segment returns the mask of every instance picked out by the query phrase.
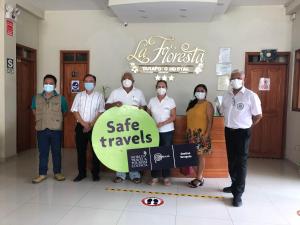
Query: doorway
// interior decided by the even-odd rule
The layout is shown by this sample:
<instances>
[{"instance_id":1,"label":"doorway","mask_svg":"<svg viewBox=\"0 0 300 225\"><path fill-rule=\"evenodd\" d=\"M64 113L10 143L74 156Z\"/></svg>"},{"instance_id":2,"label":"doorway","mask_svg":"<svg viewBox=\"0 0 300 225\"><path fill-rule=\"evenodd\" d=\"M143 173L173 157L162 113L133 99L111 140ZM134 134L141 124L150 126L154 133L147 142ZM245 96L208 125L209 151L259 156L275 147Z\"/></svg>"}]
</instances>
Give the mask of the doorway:
<instances>
[{"instance_id":1,"label":"doorway","mask_svg":"<svg viewBox=\"0 0 300 225\"><path fill-rule=\"evenodd\" d=\"M288 83L290 52L279 52L277 57L274 61L264 62L260 62L260 53L256 52L248 52L246 55L245 71L246 75L245 80L245 86L258 94L262 105L263 117L259 124L254 127L252 131L252 138L249 151L249 155L252 157L273 158L284 158L286 119L288 92ZM265 86L259 84L265 84Z\"/></svg>"},{"instance_id":2,"label":"doorway","mask_svg":"<svg viewBox=\"0 0 300 225\"><path fill-rule=\"evenodd\" d=\"M77 93L84 90L83 80L85 75L89 72L89 51L60 51L60 57L61 85L62 95L64 95L67 101L68 105L68 111L64 118L63 133L63 148L75 148L75 134L74 132L76 123L74 115L70 111L73 101Z\"/></svg>"},{"instance_id":3,"label":"doorway","mask_svg":"<svg viewBox=\"0 0 300 225\"><path fill-rule=\"evenodd\" d=\"M17 69L16 73L17 89L17 153L33 148L35 148L36 144L35 125L35 119L32 112L31 108L31 104L32 98L36 93L36 50L22 45L16 44L16 51Z\"/></svg>"}]
</instances>

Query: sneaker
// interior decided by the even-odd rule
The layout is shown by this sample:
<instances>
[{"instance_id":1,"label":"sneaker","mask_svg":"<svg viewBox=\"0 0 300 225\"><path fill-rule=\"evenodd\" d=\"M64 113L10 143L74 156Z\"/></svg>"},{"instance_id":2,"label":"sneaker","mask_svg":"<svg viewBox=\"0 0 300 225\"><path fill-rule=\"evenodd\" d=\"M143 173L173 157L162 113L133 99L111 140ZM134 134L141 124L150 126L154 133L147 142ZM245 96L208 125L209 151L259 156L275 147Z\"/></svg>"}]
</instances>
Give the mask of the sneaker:
<instances>
[{"instance_id":1,"label":"sneaker","mask_svg":"<svg viewBox=\"0 0 300 225\"><path fill-rule=\"evenodd\" d=\"M58 173L54 175L54 178L58 181L64 181L65 179L64 175L60 173Z\"/></svg>"},{"instance_id":2,"label":"sneaker","mask_svg":"<svg viewBox=\"0 0 300 225\"><path fill-rule=\"evenodd\" d=\"M133 183L138 184L142 182L141 178L134 178L132 181Z\"/></svg>"},{"instance_id":3,"label":"sneaker","mask_svg":"<svg viewBox=\"0 0 300 225\"><path fill-rule=\"evenodd\" d=\"M47 176L45 175L41 175L37 176L37 177L32 179L32 183L35 184L39 183L45 180L46 178L47 180Z\"/></svg>"},{"instance_id":4,"label":"sneaker","mask_svg":"<svg viewBox=\"0 0 300 225\"><path fill-rule=\"evenodd\" d=\"M120 183L124 181L125 180L120 177L114 177L116 178L112 181L115 183Z\"/></svg>"},{"instance_id":5,"label":"sneaker","mask_svg":"<svg viewBox=\"0 0 300 225\"><path fill-rule=\"evenodd\" d=\"M158 183L159 181L159 179L157 178L153 178L147 183L152 186Z\"/></svg>"}]
</instances>

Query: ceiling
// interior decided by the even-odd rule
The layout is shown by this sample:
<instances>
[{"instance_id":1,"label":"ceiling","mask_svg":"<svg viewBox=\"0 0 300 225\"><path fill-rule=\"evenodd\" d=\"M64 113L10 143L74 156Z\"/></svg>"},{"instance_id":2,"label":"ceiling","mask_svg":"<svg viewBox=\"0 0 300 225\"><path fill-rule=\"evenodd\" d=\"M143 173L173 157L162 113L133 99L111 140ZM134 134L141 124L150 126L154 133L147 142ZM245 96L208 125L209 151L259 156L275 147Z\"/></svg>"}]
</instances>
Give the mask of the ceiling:
<instances>
[{"instance_id":1,"label":"ceiling","mask_svg":"<svg viewBox=\"0 0 300 225\"><path fill-rule=\"evenodd\" d=\"M232 6L243 6L266 5L284 5L291 0L180 0L166 0L162 1L156 0L23 0L19 2L28 3L43 11L60 10L108 10L113 12L116 17L122 22L135 23L175 22L208 22L212 20L214 16L226 13L227 9Z\"/></svg>"}]
</instances>

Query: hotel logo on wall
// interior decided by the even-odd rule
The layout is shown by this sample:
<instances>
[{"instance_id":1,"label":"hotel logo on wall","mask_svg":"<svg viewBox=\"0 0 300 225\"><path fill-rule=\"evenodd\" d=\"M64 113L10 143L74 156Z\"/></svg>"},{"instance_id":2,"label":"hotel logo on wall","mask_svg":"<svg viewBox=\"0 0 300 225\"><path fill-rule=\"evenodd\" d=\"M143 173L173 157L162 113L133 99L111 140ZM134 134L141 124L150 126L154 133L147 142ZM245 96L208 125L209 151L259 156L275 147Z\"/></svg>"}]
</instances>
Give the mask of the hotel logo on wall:
<instances>
[{"instance_id":1,"label":"hotel logo on wall","mask_svg":"<svg viewBox=\"0 0 300 225\"><path fill-rule=\"evenodd\" d=\"M136 48L133 53L127 56L131 71L134 73L151 74L156 74L156 80L162 79L167 80L168 78L166 75L171 74L169 77L169 80L173 80L174 78L173 74L198 74L203 71L204 63L204 57L205 51L197 47L193 48L189 43L177 43L173 37L151 36L150 38L141 40L138 44Z\"/></svg>"}]
</instances>

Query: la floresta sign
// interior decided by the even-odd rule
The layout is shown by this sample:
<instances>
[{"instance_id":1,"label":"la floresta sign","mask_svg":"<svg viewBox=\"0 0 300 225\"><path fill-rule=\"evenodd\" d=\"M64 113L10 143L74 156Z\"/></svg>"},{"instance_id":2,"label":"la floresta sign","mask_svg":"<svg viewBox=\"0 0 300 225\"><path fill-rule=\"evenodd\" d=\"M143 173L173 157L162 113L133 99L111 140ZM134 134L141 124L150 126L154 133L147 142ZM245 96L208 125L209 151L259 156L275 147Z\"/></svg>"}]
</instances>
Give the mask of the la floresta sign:
<instances>
[{"instance_id":1,"label":"la floresta sign","mask_svg":"<svg viewBox=\"0 0 300 225\"><path fill-rule=\"evenodd\" d=\"M174 37L152 36L150 38L141 40L132 54L128 55L127 59L130 65L131 70L135 73L194 73L199 74L202 70L204 66L204 57L205 51L197 47L193 48L189 43L176 43Z\"/></svg>"}]
</instances>

